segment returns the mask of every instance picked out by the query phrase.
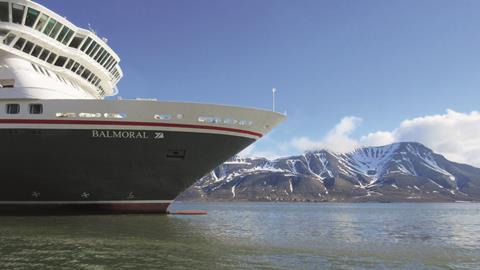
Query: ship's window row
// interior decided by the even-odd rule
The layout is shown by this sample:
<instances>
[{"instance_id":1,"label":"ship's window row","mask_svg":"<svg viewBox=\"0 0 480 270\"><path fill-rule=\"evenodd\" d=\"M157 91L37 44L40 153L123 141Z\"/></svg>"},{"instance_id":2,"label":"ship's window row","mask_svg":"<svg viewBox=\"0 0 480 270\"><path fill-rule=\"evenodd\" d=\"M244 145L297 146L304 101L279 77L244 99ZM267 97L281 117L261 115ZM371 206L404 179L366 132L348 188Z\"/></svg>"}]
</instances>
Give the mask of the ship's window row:
<instances>
[{"instance_id":1,"label":"ship's window row","mask_svg":"<svg viewBox=\"0 0 480 270\"><path fill-rule=\"evenodd\" d=\"M83 118L97 118L116 119L123 119L127 117L127 114L123 113L91 113L83 112L76 114L78 113L72 112L58 112L60 113L56 113L56 117L59 118L74 118L78 117Z\"/></svg>"},{"instance_id":2,"label":"ship's window row","mask_svg":"<svg viewBox=\"0 0 480 270\"><path fill-rule=\"evenodd\" d=\"M198 116L198 122L202 123L215 124L237 125L244 126L252 126L254 122L247 120L238 120L231 118L225 118L223 119L219 117L204 116L200 116L199 118Z\"/></svg>"},{"instance_id":3,"label":"ship's window row","mask_svg":"<svg viewBox=\"0 0 480 270\"><path fill-rule=\"evenodd\" d=\"M5 108L6 108L6 113L9 114L19 114L20 112L20 104L13 103L11 104L7 104ZM43 104L29 104L29 113L32 114L43 114Z\"/></svg>"},{"instance_id":4,"label":"ship's window row","mask_svg":"<svg viewBox=\"0 0 480 270\"><path fill-rule=\"evenodd\" d=\"M116 66L118 63L108 51L98 43L90 37L83 36L77 33L73 30L47 15L33 8L19 4L6 2L0 2L0 21L5 22L10 22L17 24L21 24L34 29L54 39L63 44L73 48L79 49L105 68L115 79L116 75ZM10 20L10 9L11 11L11 22Z\"/></svg>"},{"instance_id":5,"label":"ship's window row","mask_svg":"<svg viewBox=\"0 0 480 270\"><path fill-rule=\"evenodd\" d=\"M174 116L175 115L167 114L155 114L154 117L154 119L163 121L167 121L172 120L176 118L176 119L180 120L184 118L184 115L182 114L178 114Z\"/></svg>"},{"instance_id":6,"label":"ship's window row","mask_svg":"<svg viewBox=\"0 0 480 270\"><path fill-rule=\"evenodd\" d=\"M39 59L48 63L59 67L63 67L67 69L80 76L91 84L98 88L101 95L104 96L106 92L100 87L101 79L97 77L94 73L87 69L82 65L75 61L66 57L58 55L51 51L20 37L14 42L16 35L10 32L4 39L3 43L9 47L12 43L14 48Z\"/></svg>"}]
</instances>

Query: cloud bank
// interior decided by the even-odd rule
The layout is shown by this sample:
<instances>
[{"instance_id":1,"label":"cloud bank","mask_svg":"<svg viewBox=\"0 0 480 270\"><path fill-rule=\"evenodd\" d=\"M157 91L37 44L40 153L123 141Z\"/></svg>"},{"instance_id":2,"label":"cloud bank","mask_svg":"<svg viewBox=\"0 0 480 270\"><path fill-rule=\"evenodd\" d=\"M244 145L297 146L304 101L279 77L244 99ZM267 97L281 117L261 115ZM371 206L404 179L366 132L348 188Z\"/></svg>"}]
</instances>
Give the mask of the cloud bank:
<instances>
[{"instance_id":1,"label":"cloud bank","mask_svg":"<svg viewBox=\"0 0 480 270\"><path fill-rule=\"evenodd\" d=\"M474 111L470 113L462 113L447 109L446 113L442 114L419 117L402 121L398 127L391 131L378 131L367 134L358 138L352 138L351 134L362 122L361 118L353 116L349 116L344 118L324 137L318 140L312 139L308 137L298 137L291 140L291 146L298 151L303 151L325 149L337 152L347 152L359 147L366 146L378 146L398 142L413 141L422 143L436 152L444 155L447 159L458 162L470 164L476 166L480 166L480 113Z\"/></svg>"},{"instance_id":2,"label":"cloud bank","mask_svg":"<svg viewBox=\"0 0 480 270\"><path fill-rule=\"evenodd\" d=\"M241 153L242 156L260 156L272 159L284 156L301 153L311 150L327 149L336 152L348 152L363 146L379 146L397 142L403 142L410 141L419 142L423 144L452 161L469 164L480 167L480 113L476 111L465 113L448 110L443 114L431 115L409 119L402 121L397 128L390 131L376 131L354 138L352 134L362 122L361 118L354 116L345 117L323 137L319 139L304 136L296 137L287 142L271 142L275 146L273 150L265 151L258 150L255 146L251 146Z\"/></svg>"}]
</instances>

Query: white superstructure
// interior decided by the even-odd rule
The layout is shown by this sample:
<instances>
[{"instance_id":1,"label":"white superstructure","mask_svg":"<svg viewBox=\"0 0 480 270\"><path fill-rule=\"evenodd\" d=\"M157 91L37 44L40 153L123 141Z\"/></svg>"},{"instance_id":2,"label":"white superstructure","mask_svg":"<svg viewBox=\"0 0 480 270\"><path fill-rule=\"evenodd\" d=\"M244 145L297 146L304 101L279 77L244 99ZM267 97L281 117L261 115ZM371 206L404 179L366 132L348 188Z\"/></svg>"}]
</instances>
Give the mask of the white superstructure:
<instances>
[{"instance_id":1,"label":"white superstructure","mask_svg":"<svg viewBox=\"0 0 480 270\"><path fill-rule=\"evenodd\" d=\"M105 38L98 37L94 32L77 27L64 18L52 11L34 2L26 0L16 0L12 1L0 1L0 99L100 99L117 94L116 85L123 75L122 71L119 65L120 60L118 56L107 44Z\"/></svg>"}]
</instances>

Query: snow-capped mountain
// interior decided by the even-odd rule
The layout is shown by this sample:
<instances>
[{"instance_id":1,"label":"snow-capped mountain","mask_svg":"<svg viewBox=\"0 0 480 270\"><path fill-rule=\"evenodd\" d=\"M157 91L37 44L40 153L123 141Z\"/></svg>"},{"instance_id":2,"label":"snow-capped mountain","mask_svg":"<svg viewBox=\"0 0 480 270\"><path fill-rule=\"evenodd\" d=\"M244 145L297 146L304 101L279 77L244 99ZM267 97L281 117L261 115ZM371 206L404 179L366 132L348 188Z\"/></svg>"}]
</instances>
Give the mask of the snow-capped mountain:
<instances>
[{"instance_id":1,"label":"snow-capped mountain","mask_svg":"<svg viewBox=\"0 0 480 270\"><path fill-rule=\"evenodd\" d=\"M306 153L302 155L270 160L263 158L234 158L220 166L202 179L180 196L180 200L192 199L201 200L283 201L381 201L385 202L402 201L480 201L480 169L468 165L451 162L421 144L408 142L391 144L386 146L361 148L349 153L335 153L325 150Z\"/></svg>"}]
</instances>

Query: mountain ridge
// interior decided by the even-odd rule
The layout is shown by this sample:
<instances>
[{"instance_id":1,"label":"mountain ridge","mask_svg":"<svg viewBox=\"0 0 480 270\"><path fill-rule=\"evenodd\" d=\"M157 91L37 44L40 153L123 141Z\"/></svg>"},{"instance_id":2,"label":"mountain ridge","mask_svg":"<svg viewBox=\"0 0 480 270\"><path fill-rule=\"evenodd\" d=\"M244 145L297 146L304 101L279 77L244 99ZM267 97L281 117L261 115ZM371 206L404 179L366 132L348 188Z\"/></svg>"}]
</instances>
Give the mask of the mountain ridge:
<instances>
[{"instance_id":1,"label":"mountain ridge","mask_svg":"<svg viewBox=\"0 0 480 270\"><path fill-rule=\"evenodd\" d=\"M364 147L345 153L337 153L326 150L308 151L303 154L270 160L265 158L243 158L235 157L215 169L178 197L179 200L222 201L302 201L325 202L425 202L480 201L480 169L466 164L452 162L418 142L401 142L383 146Z\"/></svg>"}]
</instances>

